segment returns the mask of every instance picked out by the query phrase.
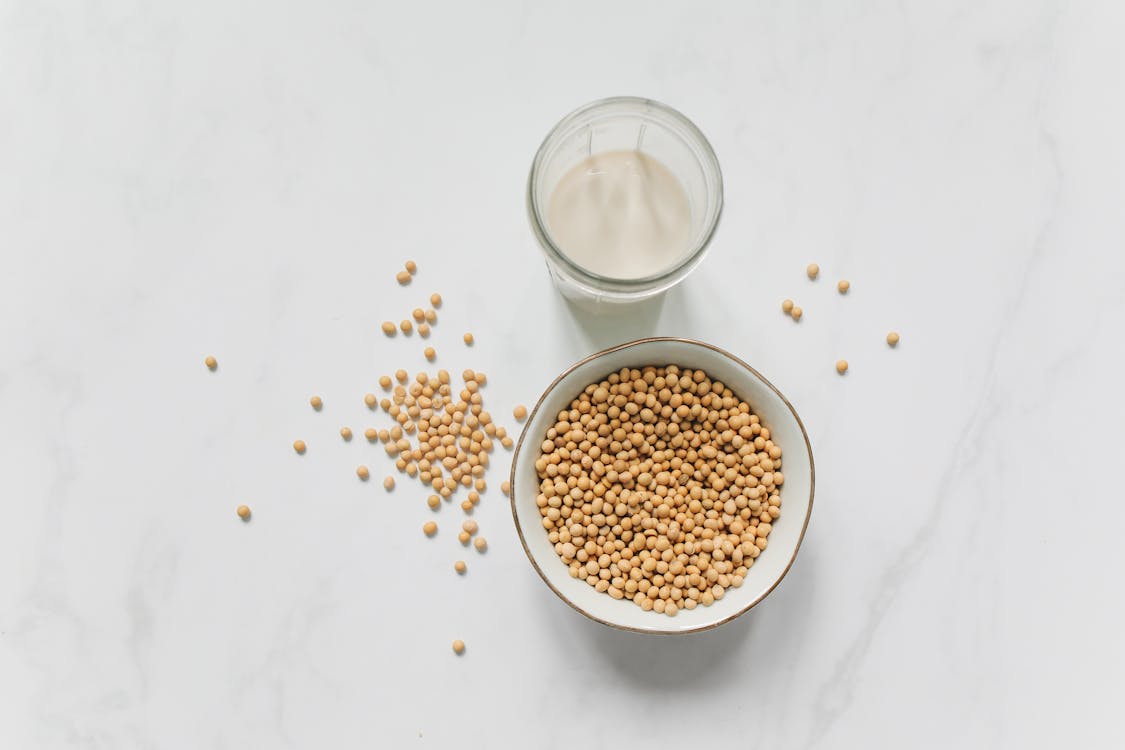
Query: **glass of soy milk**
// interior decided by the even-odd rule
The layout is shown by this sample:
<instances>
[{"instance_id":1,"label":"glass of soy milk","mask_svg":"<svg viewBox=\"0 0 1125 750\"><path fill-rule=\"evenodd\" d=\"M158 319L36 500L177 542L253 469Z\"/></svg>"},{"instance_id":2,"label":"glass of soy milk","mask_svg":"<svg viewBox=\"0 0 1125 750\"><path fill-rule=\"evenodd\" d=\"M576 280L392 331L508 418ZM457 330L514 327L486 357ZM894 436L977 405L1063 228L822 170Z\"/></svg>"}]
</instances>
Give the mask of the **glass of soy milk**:
<instances>
[{"instance_id":1,"label":"glass of soy milk","mask_svg":"<svg viewBox=\"0 0 1125 750\"><path fill-rule=\"evenodd\" d=\"M617 97L589 103L564 117L545 138L534 159L529 178L527 199L531 225L546 257L548 268L558 289L566 297L597 308L639 301L658 295L682 280L700 263L718 223L722 205L722 175L711 145L696 126L679 112L654 100L631 97Z\"/></svg>"}]
</instances>

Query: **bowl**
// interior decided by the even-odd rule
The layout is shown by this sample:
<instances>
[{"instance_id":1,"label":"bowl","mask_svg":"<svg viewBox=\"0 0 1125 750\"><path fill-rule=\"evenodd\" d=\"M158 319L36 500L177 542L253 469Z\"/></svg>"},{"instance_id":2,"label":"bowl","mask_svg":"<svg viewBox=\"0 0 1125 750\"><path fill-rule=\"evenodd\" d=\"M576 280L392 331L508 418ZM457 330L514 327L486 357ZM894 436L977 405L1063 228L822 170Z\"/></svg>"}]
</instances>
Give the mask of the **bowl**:
<instances>
[{"instance_id":1,"label":"bowl","mask_svg":"<svg viewBox=\"0 0 1125 750\"><path fill-rule=\"evenodd\" d=\"M516 447L510 479L510 501L515 524L528 559L545 584L574 610L604 625L638 633L683 634L711 629L737 618L763 600L779 584L793 564L811 514L814 490L814 462L807 434L797 412L780 391L750 365L721 349L699 341L677 338L647 338L616 346L589 356L567 369L549 385L531 412ZM534 464L540 454L541 440L563 409L589 385L624 367L662 366L669 364L706 371L710 376L723 382L757 414L783 452L785 482L781 491L781 517L773 524L768 546L750 568L741 587L728 589L725 596L711 605L682 610L674 617L642 609L629 600L616 600L579 579L573 578L549 541L536 502L539 484Z\"/></svg>"}]
</instances>

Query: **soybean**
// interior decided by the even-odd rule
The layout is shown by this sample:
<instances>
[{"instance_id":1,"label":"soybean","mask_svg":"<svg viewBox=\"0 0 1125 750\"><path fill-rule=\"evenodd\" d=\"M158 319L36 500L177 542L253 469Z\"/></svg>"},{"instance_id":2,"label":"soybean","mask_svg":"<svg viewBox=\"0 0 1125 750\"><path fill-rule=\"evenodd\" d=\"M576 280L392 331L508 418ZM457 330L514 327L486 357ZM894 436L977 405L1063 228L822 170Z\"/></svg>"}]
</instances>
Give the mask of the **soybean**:
<instances>
[{"instance_id":1,"label":"soybean","mask_svg":"<svg viewBox=\"0 0 1125 750\"><path fill-rule=\"evenodd\" d=\"M544 530L569 575L614 598L630 600L643 610L671 616L719 600L728 587L741 585L749 569L768 546L768 537L781 515L782 451L760 418L724 384L701 370L670 366L623 369L587 386L543 433L535 466L539 482L536 500Z\"/></svg>"}]
</instances>

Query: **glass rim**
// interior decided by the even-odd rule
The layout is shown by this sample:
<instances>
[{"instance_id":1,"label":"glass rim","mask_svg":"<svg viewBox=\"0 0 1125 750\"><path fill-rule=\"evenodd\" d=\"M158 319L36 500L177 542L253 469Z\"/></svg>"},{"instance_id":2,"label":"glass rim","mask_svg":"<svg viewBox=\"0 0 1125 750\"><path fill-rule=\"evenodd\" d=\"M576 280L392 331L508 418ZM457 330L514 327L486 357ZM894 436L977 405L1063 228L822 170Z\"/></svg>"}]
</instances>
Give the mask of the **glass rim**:
<instances>
[{"instance_id":1,"label":"glass rim","mask_svg":"<svg viewBox=\"0 0 1125 750\"><path fill-rule=\"evenodd\" d=\"M527 204L533 231L541 246L550 258L561 265L578 279L602 291L629 293L648 291L651 287L672 286L695 267L702 259L720 222L724 203L722 171L711 144L699 128L688 118L676 109L655 100L642 97L616 96L592 101L575 109L562 118L546 135L536 152L528 177ZM625 279L603 275L580 266L568 257L553 241L543 218L542 207L536 195L536 179L542 170L548 145L575 121L591 111L616 105L623 105L648 108L659 112L681 126L700 148L702 161L713 169L717 184L714 212L700 238L680 262L662 272L643 277Z\"/></svg>"}]
</instances>

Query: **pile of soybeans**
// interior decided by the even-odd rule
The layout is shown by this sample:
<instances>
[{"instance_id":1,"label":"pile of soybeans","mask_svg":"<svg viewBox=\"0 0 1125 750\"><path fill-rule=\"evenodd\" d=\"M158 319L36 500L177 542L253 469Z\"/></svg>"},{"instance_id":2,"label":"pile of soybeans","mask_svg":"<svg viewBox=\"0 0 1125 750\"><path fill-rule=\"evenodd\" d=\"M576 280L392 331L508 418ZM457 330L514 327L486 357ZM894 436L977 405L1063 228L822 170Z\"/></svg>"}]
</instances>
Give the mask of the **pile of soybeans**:
<instances>
[{"instance_id":1,"label":"pile of soybeans","mask_svg":"<svg viewBox=\"0 0 1125 750\"><path fill-rule=\"evenodd\" d=\"M619 370L584 388L544 436L536 468L540 482L537 503L550 541L571 575L618 599L628 598L642 608L670 615L721 599L728 588L741 586L749 568L767 546L772 525L780 517L781 451L748 404L705 372L671 365Z\"/></svg>"}]
</instances>

